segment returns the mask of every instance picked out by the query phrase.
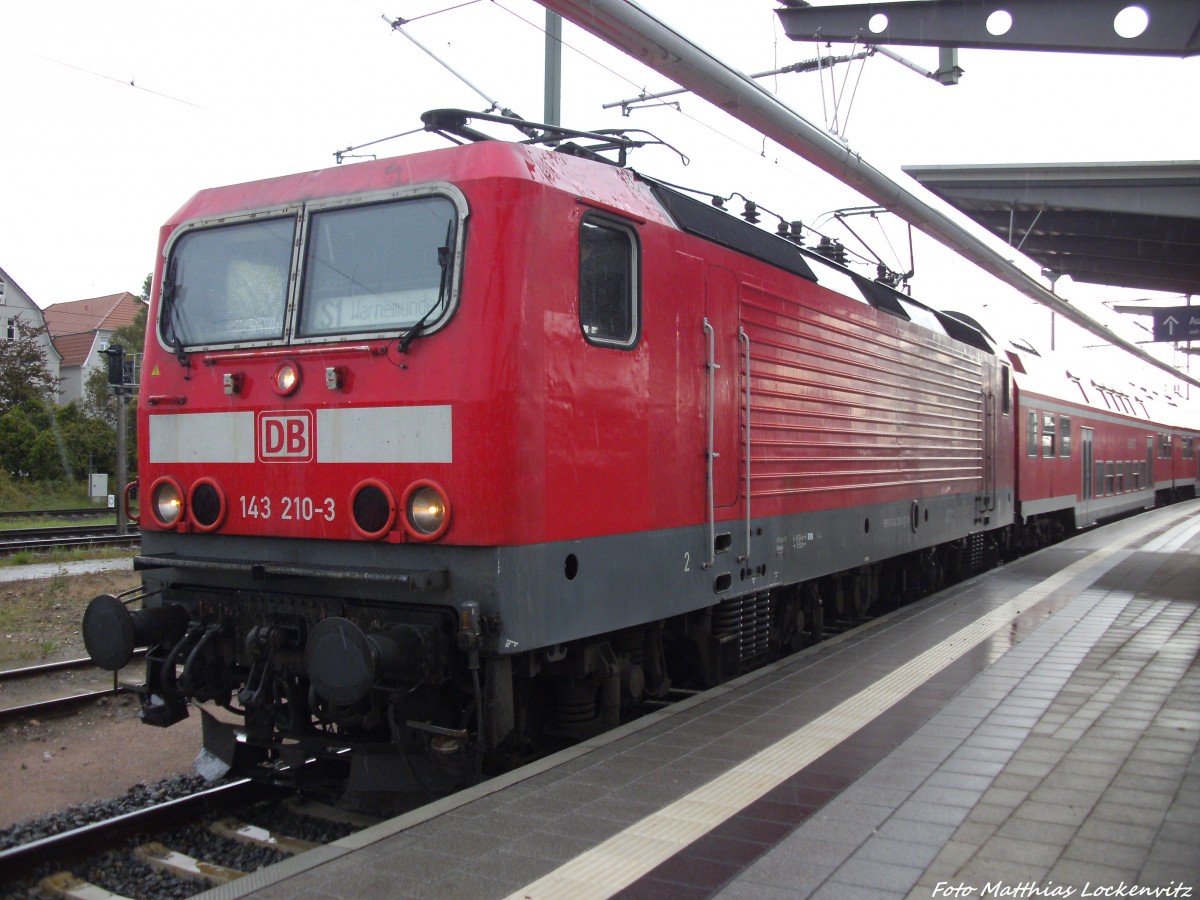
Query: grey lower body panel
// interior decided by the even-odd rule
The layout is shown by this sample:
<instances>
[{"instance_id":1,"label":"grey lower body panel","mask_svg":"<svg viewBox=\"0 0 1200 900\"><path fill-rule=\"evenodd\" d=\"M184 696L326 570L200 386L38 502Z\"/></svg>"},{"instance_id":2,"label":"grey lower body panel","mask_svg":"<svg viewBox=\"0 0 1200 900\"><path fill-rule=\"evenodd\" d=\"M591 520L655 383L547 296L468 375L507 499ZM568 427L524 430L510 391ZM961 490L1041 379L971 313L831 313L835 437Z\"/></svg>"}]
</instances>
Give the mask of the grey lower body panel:
<instances>
[{"instance_id":1,"label":"grey lower body panel","mask_svg":"<svg viewBox=\"0 0 1200 900\"><path fill-rule=\"evenodd\" d=\"M369 605L409 604L450 607L473 600L496 626L489 634L488 651L514 654L561 644L706 608L723 600L852 569L941 544L984 529L974 496L962 495L751 520L748 534L745 519L717 523L717 549L711 545L707 525L504 548L401 544L397 545L154 533L143 535L143 555L155 563L145 574L148 585L188 584L194 590L237 590L340 600ZM992 529L1012 519L1010 497L987 517ZM398 573L394 580L374 576L389 572Z\"/></svg>"}]
</instances>

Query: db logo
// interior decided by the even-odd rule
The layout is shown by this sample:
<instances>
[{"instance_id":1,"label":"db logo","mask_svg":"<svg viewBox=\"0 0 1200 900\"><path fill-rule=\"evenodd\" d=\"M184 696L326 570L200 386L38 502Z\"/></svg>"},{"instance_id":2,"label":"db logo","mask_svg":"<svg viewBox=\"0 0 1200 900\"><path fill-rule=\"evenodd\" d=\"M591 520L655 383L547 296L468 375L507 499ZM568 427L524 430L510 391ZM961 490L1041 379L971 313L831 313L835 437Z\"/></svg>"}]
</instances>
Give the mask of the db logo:
<instances>
[{"instance_id":1,"label":"db logo","mask_svg":"<svg viewBox=\"0 0 1200 900\"><path fill-rule=\"evenodd\" d=\"M257 429L257 457L259 461L311 461L313 455L312 446L312 414L308 411L289 411L285 412L263 412L258 414Z\"/></svg>"}]
</instances>

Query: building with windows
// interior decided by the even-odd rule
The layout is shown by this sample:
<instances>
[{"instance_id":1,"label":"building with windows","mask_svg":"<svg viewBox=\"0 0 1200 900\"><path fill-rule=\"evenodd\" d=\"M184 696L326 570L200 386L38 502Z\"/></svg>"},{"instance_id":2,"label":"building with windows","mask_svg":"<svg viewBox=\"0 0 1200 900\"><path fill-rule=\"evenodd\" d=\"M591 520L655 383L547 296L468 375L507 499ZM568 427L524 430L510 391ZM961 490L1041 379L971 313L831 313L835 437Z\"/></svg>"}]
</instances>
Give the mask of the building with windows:
<instances>
[{"instance_id":1,"label":"building with windows","mask_svg":"<svg viewBox=\"0 0 1200 900\"><path fill-rule=\"evenodd\" d=\"M108 363L103 353L109 346L113 332L118 328L132 323L143 306L139 298L128 292L95 298L54 304L45 308L43 314L55 347L61 356L59 374L62 379L60 404L82 399L87 378L93 368L103 367Z\"/></svg>"},{"instance_id":2,"label":"building with windows","mask_svg":"<svg viewBox=\"0 0 1200 900\"><path fill-rule=\"evenodd\" d=\"M47 325L43 312L10 276L0 268L0 339L13 341L17 336L17 321L21 320L31 327L40 328ZM45 352L47 367L52 375L56 376L60 375L61 354L54 345L49 334L43 331L40 341Z\"/></svg>"}]
</instances>

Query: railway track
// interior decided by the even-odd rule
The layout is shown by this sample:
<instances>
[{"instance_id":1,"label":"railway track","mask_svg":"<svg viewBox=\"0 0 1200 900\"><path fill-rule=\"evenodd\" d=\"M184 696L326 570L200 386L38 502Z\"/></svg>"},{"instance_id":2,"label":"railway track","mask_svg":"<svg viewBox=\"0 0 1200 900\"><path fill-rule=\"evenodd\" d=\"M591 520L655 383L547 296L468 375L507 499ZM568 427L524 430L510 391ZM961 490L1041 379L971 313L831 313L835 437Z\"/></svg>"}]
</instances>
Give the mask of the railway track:
<instances>
[{"instance_id":1,"label":"railway track","mask_svg":"<svg viewBox=\"0 0 1200 900\"><path fill-rule=\"evenodd\" d=\"M90 672L111 682L102 688L96 688L18 704L0 709L0 725L31 718L39 718L46 715L75 712L102 697L110 697L128 690L119 683L119 673L102 673L89 658L82 658L0 671L0 686L14 685L68 672ZM138 651L134 656L139 659L144 655L144 651Z\"/></svg>"},{"instance_id":2,"label":"railway track","mask_svg":"<svg viewBox=\"0 0 1200 900\"><path fill-rule=\"evenodd\" d=\"M283 789L241 779L63 831L0 852L0 884L5 896L187 897L374 824L377 819L330 807Z\"/></svg>"},{"instance_id":3,"label":"railway track","mask_svg":"<svg viewBox=\"0 0 1200 900\"><path fill-rule=\"evenodd\" d=\"M6 519L69 518L93 518L113 515L114 511L106 507L88 507L86 508L34 510L20 510L0 511L0 522Z\"/></svg>"},{"instance_id":4,"label":"railway track","mask_svg":"<svg viewBox=\"0 0 1200 900\"><path fill-rule=\"evenodd\" d=\"M22 551L42 551L106 546L119 547L137 547L140 543L140 535L136 525L130 524L127 529L129 533L119 536L115 525L83 525L22 529L6 529L0 533L0 556L9 555Z\"/></svg>"},{"instance_id":5,"label":"railway track","mask_svg":"<svg viewBox=\"0 0 1200 900\"><path fill-rule=\"evenodd\" d=\"M7 896L70 896L121 900L125 897L188 897L372 825L379 820L333 808L296 794L295 790L244 779L189 796L123 814L0 851L0 894ZM827 638L867 623L860 619L830 617L822 635ZM693 697L698 691L673 689L667 698L644 704L644 713ZM400 815L408 808L389 809L386 815ZM314 779L310 773L303 781L310 785ZM335 773L331 783L340 783Z\"/></svg>"}]
</instances>

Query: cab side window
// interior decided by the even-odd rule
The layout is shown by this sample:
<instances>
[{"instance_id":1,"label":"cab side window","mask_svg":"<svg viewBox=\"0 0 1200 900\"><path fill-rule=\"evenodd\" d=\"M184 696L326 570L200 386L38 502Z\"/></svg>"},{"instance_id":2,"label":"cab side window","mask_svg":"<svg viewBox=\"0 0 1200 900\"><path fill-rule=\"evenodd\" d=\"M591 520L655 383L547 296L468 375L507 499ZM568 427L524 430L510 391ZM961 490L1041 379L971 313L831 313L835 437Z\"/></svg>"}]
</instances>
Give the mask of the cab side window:
<instances>
[{"instance_id":1,"label":"cab side window","mask_svg":"<svg viewBox=\"0 0 1200 900\"><path fill-rule=\"evenodd\" d=\"M605 219L589 217L582 222L580 233L579 284L579 313L582 333L590 344L628 349L636 343L639 335L640 247L633 228Z\"/></svg>"}]
</instances>

